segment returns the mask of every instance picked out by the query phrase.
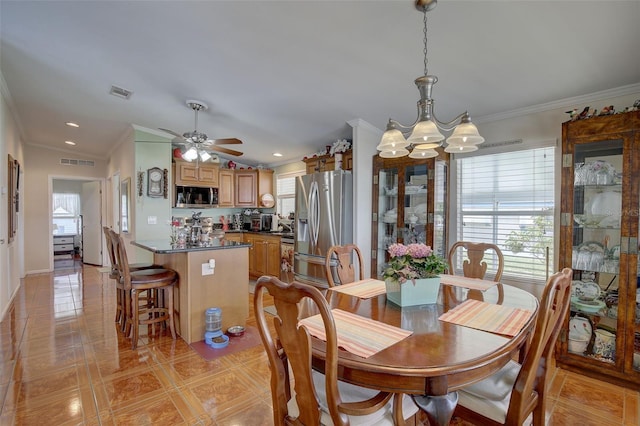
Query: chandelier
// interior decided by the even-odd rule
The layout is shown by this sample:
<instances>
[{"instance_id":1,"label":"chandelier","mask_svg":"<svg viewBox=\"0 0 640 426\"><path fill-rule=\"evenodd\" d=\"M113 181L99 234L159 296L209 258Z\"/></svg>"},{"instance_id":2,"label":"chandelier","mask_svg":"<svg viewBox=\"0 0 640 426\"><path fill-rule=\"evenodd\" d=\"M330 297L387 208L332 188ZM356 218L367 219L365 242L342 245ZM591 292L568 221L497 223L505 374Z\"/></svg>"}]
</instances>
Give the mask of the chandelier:
<instances>
[{"instance_id":1,"label":"chandelier","mask_svg":"<svg viewBox=\"0 0 640 426\"><path fill-rule=\"evenodd\" d=\"M445 137L440 133L439 129L446 131L454 130L452 134L447 138L445 152L452 153L474 152L485 139L479 134L475 125L471 122L470 115L466 111L449 122L441 122L435 117L432 93L433 87L438 80L436 76L428 74L427 63L427 11L434 9L438 0L416 0L416 8L423 13L424 69L424 75L416 79L415 83L420 93L420 99L417 103L418 117L412 125L406 126L390 118L380 143L377 147L380 157L387 158L393 158L407 156L422 159L436 157L439 153L434 149L441 146ZM403 132L412 132L406 140Z\"/></svg>"}]
</instances>

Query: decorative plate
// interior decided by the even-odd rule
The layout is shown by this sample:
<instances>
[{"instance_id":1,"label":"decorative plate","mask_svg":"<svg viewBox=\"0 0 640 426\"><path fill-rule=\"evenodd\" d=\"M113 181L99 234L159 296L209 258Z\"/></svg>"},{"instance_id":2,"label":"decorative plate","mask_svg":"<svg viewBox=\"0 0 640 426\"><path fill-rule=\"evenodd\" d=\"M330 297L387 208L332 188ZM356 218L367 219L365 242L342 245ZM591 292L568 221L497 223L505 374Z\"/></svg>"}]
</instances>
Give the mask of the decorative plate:
<instances>
[{"instance_id":1,"label":"decorative plate","mask_svg":"<svg viewBox=\"0 0 640 426\"><path fill-rule=\"evenodd\" d=\"M267 208L271 208L275 205L275 201L274 198L272 194L267 193L261 196L261 205Z\"/></svg>"},{"instance_id":2,"label":"decorative plate","mask_svg":"<svg viewBox=\"0 0 640 426\"><path fill-rule=\"evenodd\" d=\"M580 310L587 313L596 313L606 306L605 302L598 300L578 300L574 302L575 307Z\"/></svg>"}]
</instances>

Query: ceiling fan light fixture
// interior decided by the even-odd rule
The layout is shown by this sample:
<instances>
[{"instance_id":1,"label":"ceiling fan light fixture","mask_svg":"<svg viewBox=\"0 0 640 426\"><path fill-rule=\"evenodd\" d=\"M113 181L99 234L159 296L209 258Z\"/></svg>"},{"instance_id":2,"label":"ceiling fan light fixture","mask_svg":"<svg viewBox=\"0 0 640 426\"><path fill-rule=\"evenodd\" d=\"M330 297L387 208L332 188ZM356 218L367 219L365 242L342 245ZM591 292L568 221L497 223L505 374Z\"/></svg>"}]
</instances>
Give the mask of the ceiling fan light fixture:
<instances>
[{"instance_id":1,"label":"ceiling fan light fixture","mask_svg":"<svg viewBox=\"0 0 640 426\"><path fill-rule=\"evenodd\" d=\"M207 152L203 150L199 150L199 154L200 158L201 161L205 162L211 159L211 155Z\"/></svg>"},{"instance_id":2,"label":"ceiling fan light fixture","mask_svg":"<svg viewBox=\"0 0 640 426\"><path fill-rule=\"evenodd\" d=\"M195 160L198 156L198 152L196 148L195 147L191 147L185 151L182 155L182 158L187 161L191 161Z\"/></svg>"}]
</instances>

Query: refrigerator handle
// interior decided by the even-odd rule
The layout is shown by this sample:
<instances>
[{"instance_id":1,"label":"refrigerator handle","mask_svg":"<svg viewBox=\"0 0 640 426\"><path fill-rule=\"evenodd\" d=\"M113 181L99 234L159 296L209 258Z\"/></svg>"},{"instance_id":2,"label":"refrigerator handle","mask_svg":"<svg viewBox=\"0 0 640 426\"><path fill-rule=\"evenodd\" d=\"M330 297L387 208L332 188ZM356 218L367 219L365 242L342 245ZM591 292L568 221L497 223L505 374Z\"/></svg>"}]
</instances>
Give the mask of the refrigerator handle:
<instances>
[{"instance_id":1,"label":"refrigerator handle","mask_svg":"<svg viewBox=\"0 0 640 426\"><path fill-rule=\"evenodd\" d=\"M319 212L318 185L315 180L311 184L309 194L309 230L311 243L314 248L317 244L319 230L318 222Z\"/></svg>"}]
</instances>

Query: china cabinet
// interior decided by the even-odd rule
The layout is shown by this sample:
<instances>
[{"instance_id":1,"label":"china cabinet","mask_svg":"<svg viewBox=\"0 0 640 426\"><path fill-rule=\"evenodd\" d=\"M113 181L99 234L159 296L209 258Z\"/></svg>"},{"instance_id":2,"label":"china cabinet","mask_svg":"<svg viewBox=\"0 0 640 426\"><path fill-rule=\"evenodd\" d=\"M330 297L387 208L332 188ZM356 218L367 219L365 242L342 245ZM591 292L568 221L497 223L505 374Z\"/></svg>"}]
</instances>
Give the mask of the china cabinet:
<instances>
[{"instance_id":1,"label":"china cabinet","mask_svg":"<svg viewBox=\"0 0 640 426\"><path fill-rule=\"evenodd\" d=\"M437 158L423 159L414 159L409 157L393 158L382 158L377 155L373 157L372 238L371 266L372 276L382 277L383 268L389 260L387 249L392 243L402 243L406 244L418 242L431 246L437 254L446 257L446 220L448 165L448 155L442 151Z\"/></svg>"},{"instance_id":2,"label":"china cabinet","mask_svg":"<svg viewBox=\"0 0 640 426\"><path fill-rule=\"evenodd\" d=\"M559 268L570 267L574 270L570 312L565 320L556 349L558 365L607 381L633 387L640 385L640 303L638 249L640 198L640 111L564 123L562 127L562 181Z\"/></svg>"}]
</instances>

